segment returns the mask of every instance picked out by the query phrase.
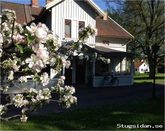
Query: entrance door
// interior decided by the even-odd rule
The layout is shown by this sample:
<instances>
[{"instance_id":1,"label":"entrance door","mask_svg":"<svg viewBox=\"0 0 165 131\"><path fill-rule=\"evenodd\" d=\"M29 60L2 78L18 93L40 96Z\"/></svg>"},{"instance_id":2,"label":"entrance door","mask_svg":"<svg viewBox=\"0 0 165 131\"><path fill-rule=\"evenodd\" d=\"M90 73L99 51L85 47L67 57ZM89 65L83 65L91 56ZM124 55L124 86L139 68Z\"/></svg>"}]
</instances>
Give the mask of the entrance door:
<instances>
[{"instance_id":1,"label":"entrance door","mask_svg":"<svg viewBox=\"0 0 165 131\"><path fill-rule=\"evenodd\" d=\"M71 66L69 69L65 69L65 84L68 85L72 85L72 71Z\"/></svg>"},{"instance_id":2,"label":"entrance door","mask_svg":"<svg viewBox=\"0 0 165 131\"><path fill-rule=\"evenodd\" d=\"M82 85L85 84L85 69L86 67L84 58L83 60L81 60L77 59L76 62L76 84Z\"/></svg>"}]
</instances>

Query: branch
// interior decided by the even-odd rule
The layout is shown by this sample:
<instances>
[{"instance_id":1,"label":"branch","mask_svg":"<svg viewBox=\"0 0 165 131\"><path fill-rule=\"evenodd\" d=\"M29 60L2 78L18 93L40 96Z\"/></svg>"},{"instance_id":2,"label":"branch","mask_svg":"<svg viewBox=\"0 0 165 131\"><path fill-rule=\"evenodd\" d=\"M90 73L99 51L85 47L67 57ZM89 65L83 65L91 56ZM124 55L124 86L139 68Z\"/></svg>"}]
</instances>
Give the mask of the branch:
<instances>
[{"instance_id":1,"label":"branch","mask_svg":"<svg viewBox=\"0 0 165 131\"><path fill-rule=\"evenodd\" d=\"M59 102L61 101L57 100L49 99L51 100L49 101L61 103Z\"/></svg>"},{"instance_id":2,"label":"branch","mask_svg":"<svg viewBox=\"0 0 165 131\"><path fill-rule=\"evenodd\" d=\"M5 118L0 117L0 120L8 121L8 120L18 117L22 116L20 115L22 114L18 114L13 116Z\"/></svg>"}]
</instances>

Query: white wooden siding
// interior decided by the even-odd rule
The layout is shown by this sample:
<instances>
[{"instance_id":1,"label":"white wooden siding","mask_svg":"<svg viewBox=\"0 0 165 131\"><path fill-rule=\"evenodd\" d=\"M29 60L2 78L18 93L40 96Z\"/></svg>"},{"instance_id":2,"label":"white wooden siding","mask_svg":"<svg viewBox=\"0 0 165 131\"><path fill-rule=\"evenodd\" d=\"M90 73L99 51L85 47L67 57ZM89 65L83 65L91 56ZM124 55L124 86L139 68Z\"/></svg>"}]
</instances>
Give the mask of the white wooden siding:
<instances>
[{"instance_id":1,"label":"white wooden siding","mask_svg":"<svg viewBox=\"0 0 165 131\"><path fill-rule=\"evenodd\" d=\"M65 37L65 19L71 19L72 21L72 38L74 39L78 37L78 21L84 21L86 26L89 25L93 25L91 26L95 28L96 24L95 17L95 13L94 9L93 9L84 2L83 1L65 0L52 8L52 28L51 28L54 33L54 34L58 35L61 40ZM96 43L95 42L95 37L90 37L87 41L87 43L92 44ZM77 24L76 22L77 20Z\"/></svg>"},{"instance_id":2,"label":"white wooden siding","mask_svg":"<svg viewBox=\"0 0 165 131\"><path fill-rule=\"evenodd\" d=\"M104 37L96 37L96 45L102 45L103 43L103 41L109 41L109 46L107 45L105 45L112 49L120 51L122 51L126 52L126 45L127 41L125 39L113 38L108 37L110 38Z\"/></svg>"}]
</instances>

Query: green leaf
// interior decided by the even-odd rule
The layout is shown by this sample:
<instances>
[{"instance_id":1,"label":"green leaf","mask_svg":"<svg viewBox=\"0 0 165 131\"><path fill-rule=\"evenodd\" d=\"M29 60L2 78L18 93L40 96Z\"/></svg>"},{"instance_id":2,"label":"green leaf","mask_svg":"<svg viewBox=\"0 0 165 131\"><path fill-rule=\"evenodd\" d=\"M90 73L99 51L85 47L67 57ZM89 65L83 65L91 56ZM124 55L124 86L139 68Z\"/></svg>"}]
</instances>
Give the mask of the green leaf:
<instances>
[{"instance_id":1,"label":"green leaf","mask_svg":"<svg viewBox=\"0 0 165 131\"><path fill-rule=\"evenodd\" d=\"M35 37L30 35L29 36L28 34L27 39L28 44L32 44L32 43L35 39Z\"/></svg>"},{"instance_id":2,"label":"green leaf","mask_svg":"<svg viewBox=\"0 0 165 131\"><path fill-rule=\"evenodd\" d=\"M20 52L21 53L25 52L23 51L23 47L21 45L17 44L16 45L17 48Z\"/></svg>"}]
</instances>

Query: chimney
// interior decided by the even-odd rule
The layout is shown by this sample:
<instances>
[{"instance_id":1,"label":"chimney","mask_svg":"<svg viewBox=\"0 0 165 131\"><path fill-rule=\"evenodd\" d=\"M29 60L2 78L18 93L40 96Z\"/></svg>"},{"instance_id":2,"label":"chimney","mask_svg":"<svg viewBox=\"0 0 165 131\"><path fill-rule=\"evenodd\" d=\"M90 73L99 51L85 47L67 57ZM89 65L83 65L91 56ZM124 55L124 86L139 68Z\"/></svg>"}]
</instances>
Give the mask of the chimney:
<instances>
[{"instance_id":1,"label":"chimney","mask_svg":"<svg viewBox=\"0 0 165 131\"><path fill-rule=\"evenodd\" d=\"M108 12L106 10L104 13L103 20L107 20L108 18Z\"/></svg>"},{"instance_id":2,"label":"chimney","mask_svg":"<svg viewBox=\"0 0 165 131\"><path fill-rule=\"evenodd\" d=\"M39 7L39 3L38 0L31 0L31 3L32 7Z\"/></svg>"}]
</instances>

